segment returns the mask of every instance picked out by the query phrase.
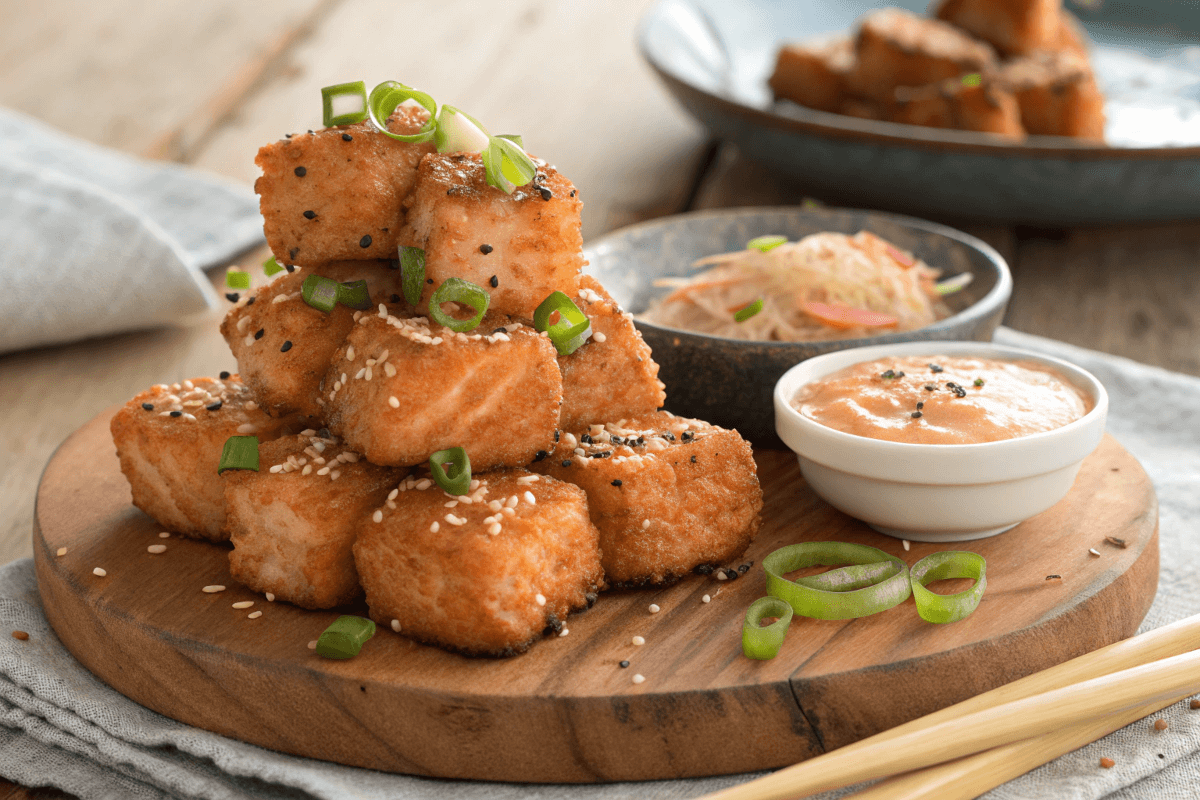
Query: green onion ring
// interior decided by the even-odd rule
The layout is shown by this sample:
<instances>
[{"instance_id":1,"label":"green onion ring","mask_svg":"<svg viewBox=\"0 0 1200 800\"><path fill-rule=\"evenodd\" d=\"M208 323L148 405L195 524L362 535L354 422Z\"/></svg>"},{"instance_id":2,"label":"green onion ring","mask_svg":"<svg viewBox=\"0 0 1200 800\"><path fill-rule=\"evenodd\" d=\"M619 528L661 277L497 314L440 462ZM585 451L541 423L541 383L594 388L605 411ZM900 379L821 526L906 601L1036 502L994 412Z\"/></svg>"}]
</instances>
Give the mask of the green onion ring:
<instances>
[{"instance_id":1,"label":"green onion ring","mask_svg":"<svg viewBox=\"0 0 1200 800\"><path fill-rule=\"evenodd\" d=\"M415 306L419 304L425 283L425 252L422 248L399 246L399 256L402 272L402 282L404 297L409 304Z\"/></svg>"},{"instance_id":2,"label":"green onion ring","mask_svg":"<svg viewBox=\"0 0 1200 800\"><path fill-rule=\"evenodd\" d=\"M326 313L332 312L337 302L339 295L339 284L334 280L318 275L313 274L306 277L302 285L301 293L303 301L310 306Z\"/></svg>"},{"instance_id":3,"label":"green onion ring","mask_svg":"<svg viewBox=\"0 0 1200 800\"><path fill-rule=\"evenodd\" d=\"M411 142L426 142L435 137L436 128L437 104L430 95L394 81L386 81L373 88L367 102L367 109L370 120L380 132L398 141ZM387 129L386 121L399 105L412 98L428 111L430 116L417 134L405 135L393 133Z\"/></svg>"},{"instance_id":4,"label":"green onion ring","mask_svg":"<svg viewBox=\"0 0 1200 800\"><path fill-rule=\"evenodd\" d=\"M342 283L337 286L336 293L337 302L349 308L357 310L366 310L372 308L372 304L366 280L357 280Z\"/></svg>"},{"instance_id":5,"label":"green onion ring","mask_svg":"<svg viewBox=\"0 0 1200 800\"><path fill-rule=\"evenodd\" d=\"M536 330L547 332L559 355L569 355L585 343L591 335L590 320L566 294L555 290L534 311L534 325ZM554 312L558 312L560 317L559 321L551 324L550 319Z\"/></svg>"},{"instance_id":6,"label":"green onion ring","mask_svg":"<svg viewBox=\"0 0 1200 800\"><path fill-rule=\"evenodd\" d=\"M258 451L259 441L257 436L231 436L225 441L218 468L218 475L227 470L246 470L259 471L259 455Z\"/></svg>"},{"instance_id":7,"label":"green onion ring","mask_svg":"<svg viewBox=\"0 0 1200 800\"><path fill-rule=\"evenodd\" d=\"M764 253L788 242L787 236L777 235L765 235L750 240L746 245L747 249L757 250Z\"/></svg>"},{"instance_id":8,"label":"green onion ring","mask_svg":"<svg viewBox=\"0 0 1200 800\"><path fill-rule=\"evenodd\" d=\"M332 127L357 123L363 121L367 115L367 93L363 80L324 87L321 89L323 105L323 127ZM334 98L344 96L358 96L361 100L361 110L339 115L335 115L333 109Z\"/></svg>"},{"instance_id":9,"label":"green onion ring","mask_svg":"<svg viewBox=\"0 0 1200 800\"><path fill-rule=\"evenodd\" d=\"M452 152L466 152L477 153L486 148L491 138L485 126L477 119L453 106L443 105L439 111L434 140L439 153ZM469 124L463 125L459 118L459 116ZM472 126L476 129L471 131Z\"/></svg>"},{"instance_id":10,"label":"green onion ring","mask_svg":"<svg viewBox=\"0 0 1200 800\"><path fill-rule=\"evenodd\" d=\"M280 266L273 255L264 261L262 266L265 276L270 277L283 271L283 267Z\"/></svg>"},{"instance_id":11,"label":"green onion ring","mask_svg":"<svg viewBox=\"0 0 1200 800\"><path fill-rule=\"evenodd\" d=\"M448 494L461 496L469 493L471 481L471 467L469 458L464 448L456 447L436 452L429 457L429 464L434 482Z\"/></svg>"},{"instance_id":12,"label":"green onion ring","mask_svg":"<svg viewBox=\"0 0 1200 800\"><path fill-rule=\"evenodd\" d=\"M768 594L789 602L796 614L819 619L849 619L867 616L891 608L907 599L912 592L907 565L900 559L876 548L858 544L835 542L805 542L780 548L763 559ZM820 565L833 566L846 564L854 565L831 572L794 581L782 577L785 573L806 567Z\"/></svg>"},{"instance_id":13,"label":"green onion ring","mask_svg":"<svg viewBox=\"0 0 1200 800\"><path fill-rule=\"evenodd\" d=\"M342 615L318 637L316 651L321 656L336 659L348 659L358 655L363 645L375 634L376 626L372 620L356 616Z\"/></svg>"},{"instance_id":14,"label":"green onion ring","mask_svg":"<svg viewBox=\"0 0 1200 800\"><path fill-rule=\"evenodd\" d=\"M747 320L761 312L763 308L763 302L761 298L756 298L754 301L746 305L734 313L734 321L740 323Z\"/></svg>"},{"instance_id":15,"label":"green onion ring","mask_svg":"<svg viewBox=\"0 0 1200 800\"><path fill-rule=\"evenodd\" d=\"M760 660L769 660L777 655L783 644L787 630L793 618L793 609L787 602L778 598L768 596L756 600L747 610L742 632L743 653L748 658ZM768 617L778 617L776 621L767 626L762 626L761 621Z\"/></svg>"},{"instance_id":16,"label":"green onion ring","mask_svg":"<svg viewBox=\"0 0 1200 800\"><path fill-rule=\"evenodd\" d=\"M912 566L910 574L912 592L920 617L930 623L948 623L960 620L971 614L977 607L986 589L986 560L976 553L964 551L940 551L925 557ZM927 583L950 578L970 578L976 581L975 585L965 591L951 595L936 594L926 588Z\"/></svg>"},{"instance_id":17,"label":"green onion ring","mask_svg":"<svg viewBox=\"0 0 1200 800\"><path fill-rule=\"evenodd\" d=\"M441 325L455 332L467 332L477 327L487 310L491 298L486 291L477 285L459 278L451 277L444 282L434 291L429 304L430 316ZM441 305L448 302L456 302L470 307L476 312L474 317L466 320L459 320L447 314L441 309Z\"/></svg>"},{"instance_id":18,"label":"green onion ring","mask_svg":"<svg viewBox=\"0 0 1200 800\"><path fill-rule=\"evenodd\" d=\"M226 272L226 286L230 288L241 289L247 289L251 288L251 280L248 272L237 270L230 270Z\"/></svg>"},{"instance_id":19,"label":"green onion ring","mask_svg":"<svg viewBox=\"0 0 1200 800\"><path fill-rule=\"evenodd\" d=\"M505 139L514 142L519 147L523 148L523 140L522 136L515 134L498 134L495 138Z\"/></svg>"},{"instance_id":20,"label":"green onion ring","mask_svg":"<svg viewBox=\"0 0 1200 800\"><path fill-rule=\"evenodd\" d=\"M480 154L486 170L487 183L510 194L519 186L523 186L531 182L536 175L536 166L522 148L509 138L491 137L488 146Z\"/></svg>"}]
</instances>

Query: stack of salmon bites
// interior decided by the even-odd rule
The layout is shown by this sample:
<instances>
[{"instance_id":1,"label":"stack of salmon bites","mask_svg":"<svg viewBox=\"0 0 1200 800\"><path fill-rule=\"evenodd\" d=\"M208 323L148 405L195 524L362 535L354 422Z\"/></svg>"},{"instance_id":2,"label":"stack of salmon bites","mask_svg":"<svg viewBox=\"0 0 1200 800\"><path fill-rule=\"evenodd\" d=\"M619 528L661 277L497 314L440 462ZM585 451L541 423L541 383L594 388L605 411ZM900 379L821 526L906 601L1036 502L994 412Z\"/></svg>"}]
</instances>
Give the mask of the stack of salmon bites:
<instances>
[{"instance_id":1,"label":"stack of salmon bites","mask_svg":"<svg viewBox=\"0 0 1200 800\"><path fill-rule=\"evenodd\" d=\"M740 556L758 529L762 499L750 447L737 433L659 411L666 396L654 362L632 319L583 268L580 197L570 181L545 162L527 157L515 137L493 137L459 111L403 103L380 126L368 119L292 136L261 149L258 194L279 277L235 301L221 327L242 376L158 387L132 400L113 422L113 433L137 506L182 534L232 541L231 573L250 588L310 609L333 608L364 596L372 618L396 632L465 654L498 656L522 652L542 635L567 635L567 615L591 606L606 586L660 584ZM214 390L236 398L237 410L193 412L189 391L205 392L206 408L221 407ZM187 447L156 448L149 443L178 434L159 429L191 424Z\"/></svg>"}]
</instances>

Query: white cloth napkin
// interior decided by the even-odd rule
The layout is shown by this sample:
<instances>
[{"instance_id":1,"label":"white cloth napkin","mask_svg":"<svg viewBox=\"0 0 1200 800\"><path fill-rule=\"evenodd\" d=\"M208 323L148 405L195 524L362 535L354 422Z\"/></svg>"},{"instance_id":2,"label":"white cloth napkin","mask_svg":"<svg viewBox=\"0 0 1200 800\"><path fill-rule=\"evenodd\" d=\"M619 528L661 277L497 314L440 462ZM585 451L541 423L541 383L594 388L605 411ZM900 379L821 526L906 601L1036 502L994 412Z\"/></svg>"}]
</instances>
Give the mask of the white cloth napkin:
<instances>
[{"instance_id":1,"label":"white cloth napkin","mask_svg":"<svg viewBox=\"0 0 1200 800\"><path fill-rule=\"evenodd\" d=\"M747 775L690 780L572 786L439 781L375 772L281 754L192 728L138 706L95 679L59 643L43 616L30 561L22 560L0 568L0 696L0 776L28 785L53 785L87 799L157 800L169 798L304 800L309 798L383 800L453 797L465 800L595 800L691 798L756 777ZM1162 569L1158 595L1142 627L1149 630L1200 611L1200 391L1200 380L1001 328L996 341L1060 356L1089 370L1103 382L1110 394L1109 429L1147 468L1159 495ZM1170 727L1161 734L1142 721L985 794L987 800L1080 800L1195 799L1200 771L1200 711L1191 711L1185 701L1161 712ZM6 635L12 628L29 632L31 639L20 643ZM1116 760L1114 769L1099 769L1103 755Z\"/></svg>"},{"instance_id":2,"label":"white cloth napkin","mask_svg":"<svg viewBox=\"0 0 1200 800\"><path fill-rule=\"evenodd\" d=\"M0 320L0 353L119 332L168 325L216 305L217 299L201 270L221 263L262 242L262 220L251 188L179 165L146 161L72 137L24 115L0 107Z\"/></svg>"}]
</instances>

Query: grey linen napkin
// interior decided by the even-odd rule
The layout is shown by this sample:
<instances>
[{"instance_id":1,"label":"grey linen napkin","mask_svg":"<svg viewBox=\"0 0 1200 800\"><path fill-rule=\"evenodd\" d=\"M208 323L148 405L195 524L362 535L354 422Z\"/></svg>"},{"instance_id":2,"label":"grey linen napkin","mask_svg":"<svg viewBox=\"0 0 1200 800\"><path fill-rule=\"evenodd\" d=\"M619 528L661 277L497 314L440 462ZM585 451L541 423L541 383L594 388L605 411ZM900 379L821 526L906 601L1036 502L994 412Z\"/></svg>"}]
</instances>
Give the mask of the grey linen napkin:
<instances>
[{"instance_id":1,"label":"grey linen napkin","mask_svg":"<svg viewBox=\"0 0 1200 800\"><path fill-rule=\"evenodd\" d=\"M609 800L632 797L665 800L694 797L756 777L749 775L690 780L579 786L555 786L441 781L380 773L276 753L183 725L136 705L98 681L65 651L43 617L30 560L21 560L0 568L0 771L0 775L26 785L54 785L88 800L104 798L323 799L411 800L445 796L474 800L511 798ZM1142 628L1151 630L1200 610L1200 492L1200 380L1001 328L996 341L1062 357L1095 373L1111 394L1109 429L1141 461L1155 483L1160 502L1162 570L1159 592ZM1194 798L1200 761L1200 713L1181 703L1162 712L1170 727L1161 734L1142 721L986 794L988 800ZM15 641L6 634L14 628L30 632L30 641ZM1111 770L1097 767L1103 755L1117 761Z\"/></svg>"},{"instance_id":2,"label":"grey linen napkin","mask_svg":"<svg viewBox=\"0 0 1200 800\"><path fill-rule=\"evenodd\" d=\"M168 325L216 305L217 298L200 270L220 264L262 241L262 220L251 188L174 164L146 161L72 137L16 112L0 108L0 277L5 283L0 295L0 353L124 331Z\"/></svg>"}]
</instances>

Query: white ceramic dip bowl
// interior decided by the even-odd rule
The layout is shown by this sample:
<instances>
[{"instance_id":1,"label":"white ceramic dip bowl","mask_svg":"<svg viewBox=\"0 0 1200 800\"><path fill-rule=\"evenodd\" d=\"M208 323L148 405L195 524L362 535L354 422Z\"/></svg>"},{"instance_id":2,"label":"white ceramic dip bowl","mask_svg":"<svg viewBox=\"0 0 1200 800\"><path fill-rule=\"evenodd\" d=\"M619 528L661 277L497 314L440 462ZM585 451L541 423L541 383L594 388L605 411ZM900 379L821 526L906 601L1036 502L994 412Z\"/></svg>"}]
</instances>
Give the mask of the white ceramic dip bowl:
<instances>
[{"instance_id":1,"label":"white ceramic dip bowl","mask_svg":"<svg viewBox=\"0 0 1200 800\"><path fill-rule=\"evenodd\" d=\"M1069 492L1083 459L1097 447L1103 435L1108 405L1107 393L1095 376L1067 362L1021 349L980 342L921 341L857 348L809 358L787 371L776 384L774 398L777 434L798 456L804 478L818 495L842 512L863 521L881 533L909 540L928 542L966 541L996 535L1053 506ZM1048 366L1091 398L1095 406L1083 417L1060 428L1011 439L975 444L911 444L874 439L835 430L800 414L790 403L800 387L858 363L891 357L946 355L1034 361Z\"/></svg>"}]
</instances>

